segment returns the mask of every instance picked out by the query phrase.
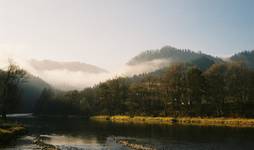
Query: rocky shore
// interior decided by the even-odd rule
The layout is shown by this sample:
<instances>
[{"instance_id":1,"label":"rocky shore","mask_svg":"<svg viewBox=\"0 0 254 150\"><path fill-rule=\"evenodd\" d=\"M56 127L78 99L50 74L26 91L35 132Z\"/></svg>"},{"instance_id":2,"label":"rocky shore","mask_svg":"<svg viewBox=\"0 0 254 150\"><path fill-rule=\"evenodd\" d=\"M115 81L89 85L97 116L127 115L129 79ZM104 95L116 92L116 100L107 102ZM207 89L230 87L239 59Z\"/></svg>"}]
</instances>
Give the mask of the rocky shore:
<instances>
[{"instance_id":1,"label":"rocky shore","mask_svg":"<svg viewBox=\"0 0 254 150\"><path fill-rule=\"evenodd\" d=\"M49 144L48 144L44 142L48 137L41 135L37 137L36 137L33 142L34 144L38 145L41 149L42 150L59 150L61 149L56 146Z\"/></svg>"},{"instance_id":2,"label":"rocky shore","mask_svg":"<svg viewBox=\"0 0 254 150\"><path fill-rule=\"evenodd\" d=\"M7 144L18 137L25 134L27 131L24 126L23 126L19 124L6 122L0 121L0 144L3 145Z\"/></svg>"}]
</instances>

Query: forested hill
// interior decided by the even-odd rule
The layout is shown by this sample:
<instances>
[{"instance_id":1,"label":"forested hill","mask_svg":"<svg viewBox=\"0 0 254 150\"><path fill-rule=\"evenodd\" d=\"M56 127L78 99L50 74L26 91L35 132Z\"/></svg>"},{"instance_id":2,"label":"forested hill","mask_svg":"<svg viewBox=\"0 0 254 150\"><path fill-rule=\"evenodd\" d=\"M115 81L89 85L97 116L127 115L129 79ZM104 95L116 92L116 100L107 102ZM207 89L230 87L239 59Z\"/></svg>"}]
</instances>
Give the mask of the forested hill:
<instances>
[{"instance_id":1,"label":"forested hill","mask_svg":"<svg viewBox=\"0 0 254 150\"><path fill-rule=\"evenodd\" d=\"M236 54L231 57L230 60L235 61L244 62L249 68L254 69L254 50L250 51L244 51Z\"/></svg>"},{"instance_id":2,"label":"forested hill","mask_svg":"<svg viewBox=\"0 0 254 150\"><path fill-rule=\"evenodd\" d=\"M18 111L25 113L23 112L29 113L34 111L34 107L44 88L51 88L51 86L43 80L39 78L29 74L27 78L26 80L25 78L25 82L20 85L21 95L22 93L21 100L21 104Z\"/></svg>"},{"instance_id":3,"label":"forested hill","mask_svg":"<svg viewBox=\"0 0 254 150\"><path fill-rule=\"evenodd\" d=\"M144 63L158 59L167 59L168 67L160 68L153 72L145 73L139 75L135 75L131 77L117 77L80 91L70 91L58 93L51 89L44 89L36 105L35 114L42 115L82 115L86 116L93 115L123 115L170 116L191 116L214 117L254 117L254 71L251 63L253 52L243 52L226 59L222 59L201 53L193 52L189 50L181 50L170 47L165 47L161 49L153 51L147 51L133 58L128 64L131 66L140 65L149 65L149 63ZM241 61L248 62L249 68Z\"/></svg>"},{"instance_id":4,"label":"forested hill","mask_svg":"<svg viewBox=\"0 0 254 150\"><path fill-rule=\"evenodd\" d=\"M7 111L7 113L30 113L34 111L34 107L44 88L51 88L51 86L47 83L38 77L36 77L32 75L25 71L23 72L20 68L15 65L11 65L11 68L9 65L8 70L9 71L4 71L0 69L0 112L2 112L3 108L4 107L5 107L5 111Z\"/></svg>"},{"instance_id":5,"label":"forested hill","mask_svg":"<svg viewBox=\"0 0 254 150\"><path fill-rule=\"evenodd\" d=\"M212 57L214 56L209 55L199 52L199 53L186 49L179 49L169 46L165 46L160 49L156 50L148 50L136 56L130 60L127 64L130 65L136 65L147 62L155 60L168 60L168 62L173 63L186 63L193 64L197 66L201 69L205 69L209 68L212 64L220 62L223 62L223 60L217 57Z\"/></svg>"}]
</instances>

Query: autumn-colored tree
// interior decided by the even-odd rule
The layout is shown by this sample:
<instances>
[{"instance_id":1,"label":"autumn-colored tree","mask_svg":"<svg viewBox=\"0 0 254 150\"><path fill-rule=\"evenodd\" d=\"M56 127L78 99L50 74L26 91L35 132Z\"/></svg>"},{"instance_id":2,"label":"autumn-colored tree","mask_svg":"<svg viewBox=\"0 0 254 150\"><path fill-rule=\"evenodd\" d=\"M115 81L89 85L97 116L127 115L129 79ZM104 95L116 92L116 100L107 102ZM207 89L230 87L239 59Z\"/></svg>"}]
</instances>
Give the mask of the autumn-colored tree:
<instances>
[{"instance_id":1,"label":"autumn-colored tree","mask_svg":"<svg viewBox=\"0 0 254 150\"><path fill-rule=\"evenodd\" d=\"M184 105L185 105L188 103L187 98L187 85L186 66L183 64L177 64L171 66L166 74L162 84L164 84L166 98L165 101L166 105L170 107L166 108L168 112L171 112L171 116L172 115L176 116L185 114L185 109Z\"/></svg>"},{"instance_id":2,"label":"autumn-colored tree","mask_svg":"<svg viewBox=\"0 0 254 150\"><path fill-rule=\"evenodd\" d=\"M241 63L232 63L227 65L227 71L225 75L225 87L226 91L225 93L226 99L228 103L234 103L235 105L235 109L233 109L232 108L231 113L240 114L244 115L244 107L248 102L250 99L250 94L249 96L250 91L251 81L251 73L248 69L245 64Z\"/></svg>"},{"instance_id":3,"label":"autumn-colored tree","mask_svg":"<svg viewBox=\"0 0 254 150\"><path fill-rule=\"evenodd\" d=\"M195 115L195 116L202 115L202 100L206 91L205 86L205 79L203 75L202 76L202 71L195 67L191 67L187 72L187 107L188 115L192 116Z\"/></svg>"},{"instance_id":4,"label":"autumn-colored tree","mask_svg":"<svg viewBox=\"0 0 254 150\"><path fill-rule=\"evenodd\" d=\"M223 116L224 112L225 98L225 77L225 73L227 68L226 64L215 64L211 66L204 74L205 77L207 82L207 89L206 102L214 107L215 112L210 112L213 114L217 116Z\"/></svg>"}]
</instances>

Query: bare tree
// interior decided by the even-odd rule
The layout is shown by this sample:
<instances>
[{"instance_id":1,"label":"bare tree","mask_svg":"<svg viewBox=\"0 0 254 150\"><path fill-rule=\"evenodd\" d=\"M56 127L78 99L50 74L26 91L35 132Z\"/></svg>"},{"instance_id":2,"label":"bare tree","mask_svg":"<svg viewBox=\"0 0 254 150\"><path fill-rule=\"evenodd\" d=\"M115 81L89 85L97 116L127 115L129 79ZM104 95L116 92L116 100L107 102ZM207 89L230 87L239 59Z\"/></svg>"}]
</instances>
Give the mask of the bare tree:
<instances>
[{"instance_id":1,"label":"bare tree","mask_svg":"<svg viewBox=\"0 0 254 150\"><path fill-rule=\"evenodd\" d=\"M0 102L1 114L3 119L6 119L6 114L9 108L14 105L17 104L19 89L19 84L25 81L26 72L17 65L10 60L9 61L9 65L6 71L4 72L3 73L1 81L0 81L2 86L1 93L1 98Z\"/></svg>"}]
</instances>

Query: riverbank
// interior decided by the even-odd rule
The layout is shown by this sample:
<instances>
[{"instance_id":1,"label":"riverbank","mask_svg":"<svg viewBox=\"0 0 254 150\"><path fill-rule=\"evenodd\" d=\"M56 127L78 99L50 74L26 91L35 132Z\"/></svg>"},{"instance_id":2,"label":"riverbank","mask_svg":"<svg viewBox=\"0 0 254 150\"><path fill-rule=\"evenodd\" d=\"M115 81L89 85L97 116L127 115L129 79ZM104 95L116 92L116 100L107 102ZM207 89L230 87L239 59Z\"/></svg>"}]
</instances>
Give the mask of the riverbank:
<instances>
[{"instance_id":1,"label":"riverbank","mask_svg":"<svg viewBox=\"0 0 254 150\"><path fill-rule=\"evenodd\" d=\"M189 125L208 126L217 126L236 127L254 127L254 119L240 118L211 118L191 117L179 117L175 118L171 117L157 117L137 116L131 117L129 116L94 116L90 117L90 119L96 121L109 121L117 123L123 123L152 124L162 124L171 125L176 124L185 125Z\"/></svg>"},{"instance_id":2,"label":"riverbank","mask_svg":"<svg viewBox=\"0 0 254 150\"><path fill-rule=\"evenodd\" d=\"M24 128L21 124L20 124L9 122L7 122L0 120L0 143L1 145L9 143L11 141L21 135L25 134L26 132L25 126Z\"/></svg>"}]
</instances>

